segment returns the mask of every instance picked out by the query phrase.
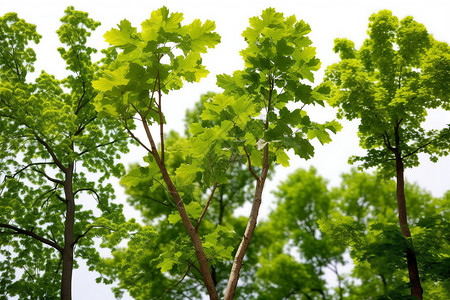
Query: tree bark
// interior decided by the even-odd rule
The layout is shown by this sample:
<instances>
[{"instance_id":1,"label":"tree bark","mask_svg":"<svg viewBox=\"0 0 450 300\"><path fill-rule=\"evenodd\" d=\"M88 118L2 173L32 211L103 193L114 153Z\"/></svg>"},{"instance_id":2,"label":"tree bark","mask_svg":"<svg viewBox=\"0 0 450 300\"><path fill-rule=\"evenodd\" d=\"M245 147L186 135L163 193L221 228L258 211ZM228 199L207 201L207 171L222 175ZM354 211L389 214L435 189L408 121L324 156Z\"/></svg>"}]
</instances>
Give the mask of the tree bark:
<instances>
[{"instance_id":1,"label":"tree bark","mask_svg":"<svg viewBox=\"0 0 450 300\"><path fill-rule=\"evenodd\" d=\"M421 300L422 300L423 290L421 286L417 262L416 256L413 245L410 231L408 225L407 217L406 200L404 190L404 166L400 151L397 144L395 155L396 159L396 168L397 190L397 199L398 209L399 225L403 236L411 241L406 246L406 253L409 276L411 287L411 295L416 297Z\"/></svg>"},{"instance_id":2,"label":"tree bark","mask_svg":"<svg viewBox=\"0 0 450 300\"><path fill-rule=\"evenodd\" d=\"M254 232L257 223L257 219L262 198L262 193L264 188L264 184L266 179L269 168L268 151L268 145L264 146L263 166L262 171L256 186L255 191L253 202L249 219L243 238L236 253L232 267L229 279L225 293L224 300L229 300L234 299L235 292L239 277L239 274L245 254L247 250Z\"/></svg>"},{"instance_id":3,"label":"tree bark","mask_svg":"<svg viewBox=\"0 0 450 300\"><path fill-rule=\"evenodd\" d=\"M64 248L62 252L62 268L61 291L61 300L71 300L72 277L73 267L73 260L74 234L75 206L75 201L74 196L72 182L73 184L73 173L74 167L73 163L70 164L65 173L64 190L66 201L66 214L65 218L64 241Z\"/></svg>"},{"instance_id":4,"label":"tree bark","mask_svg":"<svg viewBox=\"0 0 450 300\"><path fill-rule=\"evenodd\" d=\"M192 224L187 213L182 200L176 188L171 179L163 161L162 161L157 149L146 120L142 117L142 121L146 134L151 146L151 153L155 160L160 170L169 192L173 198L183 223L192 241L195 251L197 260L199 264L199 268L210 298L212 300L219 300L217 292L209 267L208 260L204 251L202 243L196 229Z\"/></svg>"}]
</instances>

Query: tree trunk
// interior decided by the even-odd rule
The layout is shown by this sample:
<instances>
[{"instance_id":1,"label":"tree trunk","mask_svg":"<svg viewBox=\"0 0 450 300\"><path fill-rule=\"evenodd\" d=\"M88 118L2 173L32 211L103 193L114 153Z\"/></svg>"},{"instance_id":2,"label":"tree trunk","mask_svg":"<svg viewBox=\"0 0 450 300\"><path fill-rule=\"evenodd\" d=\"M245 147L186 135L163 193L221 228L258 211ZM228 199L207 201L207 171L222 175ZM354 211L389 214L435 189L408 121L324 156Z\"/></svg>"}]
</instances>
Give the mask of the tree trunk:
<instances>
[{"instance_id":1,"label":"tree trunk","mask_svg":"<svg viewBox=\"0 0 450 300\"><path fill-rule=\"evenodd\" d=\"M75 216L75 203L73 189L72 185L73 181L73 173L74 165L70 164L65 174L64 189L66 204L65 229L64 232L64 248L62 252L62 269L61 292L61 300L71 300L71 295L73 263L74 222Z\"/></svg>"},{"instance_id":2,"label":"tree trunk","mask_svg":"<svg viewBox=\"0 0 450 300\"><path fill-rule=\"evenodd\" d=\"M423 290L421 286L418 268L417 261L415 253L407 220L406 200L404 190L404 169L403 160L398 150L395 152L396 160L396 168L397 190L398 215L399 219L399 223L403 236L411 241L407 245L406 253L409 276L411 287L411 295L416 297L421 300L424 298L422 298Z\"/></svg>"},{"instance_id":3,"label":"tree trunk","mask_svg":"<svg viewBox=\"0 0 450 300\"><path fill-rule=\"evenodd\" d=\"M262 195L264 187L265 182L269 168L268 152L268 148L267 144L264 148L263 165L260 178L257 182L253 202L249 219L244 235L235 256L230 275L227 287L225 293L224 300L229 300L234 299L235 292L239 277L239 274L245 254L247 250L254 232L257 222L258 214L262 199Z\"/></svg>"},{"instance_id":4,"label":"tree trunk","mask_svg":"<svg viewBox=\"0 0 450 300\"><path fill-rule=\"evenodd\" d=\"M209 268L208 260L204 251L202 243L196 228L192 224L186 211L184 204L178 191L171 179L164 162L163 157L164 149L161 147L161 157L159 154L146 119L141 114L141 121L145 130L146 134L151 146L151 149L146 148L153 156L160 170L169 192L173 198L182 221L184 226L190 237L195 250L200 272L204 281L205 286L211 300L219 300L219 298ZM161 135L161 139L163 139L163 135Z\"/></svg>"}]
</instances>

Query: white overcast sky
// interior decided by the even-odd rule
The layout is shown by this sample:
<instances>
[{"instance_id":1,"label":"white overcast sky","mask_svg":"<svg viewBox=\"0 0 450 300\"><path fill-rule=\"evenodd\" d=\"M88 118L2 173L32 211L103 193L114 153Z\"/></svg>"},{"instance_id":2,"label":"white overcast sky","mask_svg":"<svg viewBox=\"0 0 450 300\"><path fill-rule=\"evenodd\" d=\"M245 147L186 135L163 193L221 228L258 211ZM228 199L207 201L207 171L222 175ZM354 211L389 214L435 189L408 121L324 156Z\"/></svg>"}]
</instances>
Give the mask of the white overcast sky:
<instances>
[{"instance_id":1,"label":"white overcast sky","mask_svg":"<svg viewBox=\"0 0 450 300\"><path fill-rule=\"evenodd\" d=\"M244 66L238 51L246 46L241 34L248 25L248 18L261 14L262 9L272 7L288 16L293 14L309 23L313 31L309 35L317 49L317 56L322 62L322 69L316 75L316 83L321 83L325 66L337 61L337 56L332 52L333 40L337 37L345 37L354 41L358 48L366 37L369 15L383 9L389 9L400 19L409 15L425 25L428 30L438 40L450 43L450 1L446 0L308 0L285 1L233 0L214 1L186 0L160 1L148 0L144 1L90 0L67 1L63 0L0 0L0 15L10 12L16 12L28 22L37 25L37 31L44 37L36 48L38 61L36 65L37 70L43 69L59 78L63 78L65 74L65 65L56 49L60 46L56 31L60 25L59 20L64 14L65 7L72 5L78 10L87 11L92 19L103 23L91 37L90 45L99 48L106 48L102 35L126 17L139 30L140 23L149 17L152 11L164 5L171 11L183 12L186 23L198 18L202 20L210 19L216 22L216 30L221 36L221 43L204 56L204 63L211 74L199 83L186 85L185 88L172 94L167 100L171 109L166 114L170 128L182 132L185 109L192 107L202 93L209 91L220 91L215 85L215 74L230 73ZM359 148L356 133L358 123L342 121L344 129L333 138L333 142L324 146L317 145L315 157L307 162L295 158L291 160L291 167L283 170L279 169L264 195L266 200L263 208L266 212L270 204L271 193L267 190L273 189L290 172L299 167L315 166L321 175L330 180L330 184L334 186L340 183L340 173L350 170L347 160L349 156L363 153ZM405 171L407 180L418 183L436 196L442 196L444 192L450 188L450 157L443 158L436 164L432 164L424 156L419 167ZM97 285L94 281L95 275L83 268L74 271L73 299L113 299L109 286ZM439 128L450 122L450 112L434 112L429 113L427 126ZM310 110L312 118L318 121L334 119L334 110L318 108ZM126 162L132 162L143 153L136 149L131 155L127 155ZM121 195L118 200L125 201Z\"/></svg>"}]
</instances>

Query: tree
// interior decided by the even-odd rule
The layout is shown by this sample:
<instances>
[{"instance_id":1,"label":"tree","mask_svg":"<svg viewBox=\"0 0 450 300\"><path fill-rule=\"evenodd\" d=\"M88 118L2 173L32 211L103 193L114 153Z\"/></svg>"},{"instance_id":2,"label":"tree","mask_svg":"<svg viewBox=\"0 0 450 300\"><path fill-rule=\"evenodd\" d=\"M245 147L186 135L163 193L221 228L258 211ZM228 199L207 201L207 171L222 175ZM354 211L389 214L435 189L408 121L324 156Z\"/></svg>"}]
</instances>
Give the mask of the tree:
<instances>
[{"instance_id":1,"label":"tree","mask_svg":"<svg viewBox=\"0 0 450 300\"><path fill-rule=\"evenodd\" d=\"M402 234L410 240L406 253L412 295L422 300L422 291L415 253L407 220L407 210L404 187L404 169L418 165L418 153L429 154L432 161L436 161L439 155L448 155L450 128L439 130L427 130L421 125L425 120L427 109L438 108L448 109L450 49L446 43L435 41L422 24L416 22L411 16L399 21L387 9L371 16L369 26L369 37L359 50L355 50L352 42L345 39L336 39L334 50L340 54L341 61L329 67L327 71L327 79L336 85L329 102L333 106L339 107L339 115L350 120L359 119L361 123L359 127L360 145L368 151L365 157L354 157L351 161L362 161L362 168L377 167L388 177L395 175L397 182L397 204L399 224Z\"/></svg>"},{"instance_id":2,"label":"tree","mask_svg":"<svg viewBox=\"0 0 450 300\"><path fill-rule=\"evenodd\" d=\"M395 222L397 218L395 211L396 205L392 200L395 196L395 190L396 182L392 180L385 180L380 176L353 171L342 175L343 180L340 186L330 191L330 196L333 200L336 209L328 219L319 219L320 228L326 235L332 238L334 244L349 247L351 256L355 265L350 276L346 279L345 286L346 299L368 299L376 296L380 299L416 298L405 296L410 288L408 283L406 258L403 254L409 242L402 234ZM448 292L448 280L441 271L448 270L447 247L448 218L446 198L435 198L418 186L405 182L405 190L408 195L410 211L410 227L416 242L415 248L424 291L435 299L445 299Z\"/></svg>"},{"instance_id":3,"label":"tree","mask_svg":"<svg viewBox=\"0 0 450 300\"><path fill-rule=\"evenodd\" d=\"M201 54L219 42L219 37L214 31L214 23L210 21L202 23L198 19L188 25L181 25L182 14L171 13L164 7L152 13L151 18L142 23L142 31L138 32L128 21L122 20L118 29L113 29L105 34L105 40L120 51L115 59L104 67L103 76L94 82L94 87L101 92L96 99L96 108L100 114L117 118L131 137L149 152L147 160L152 179L159 181L173 198L179 214L169 216L169 220L175 224L180 218L190 239L161 254L164 259L160 266L163 271L169 271L176 262L176 258L196 257L195 265L199 270L211 300L219 298L211 273L207 253L217 259L227 259L231 254L232 248L220 244L216 236L232 233L231 229L217 226L214 233L200 236L201 230L200 226L218 185L227 183L227 169L233 163L246 163L248 170L256 182L251 212L243 238L235 255L224 299L230 299L234 297L242 263L256 225L263 190L269 169L276 162L287 165L289 158L285 151L292 149L304 159L313 156L313 148L308 139L317 138L323 143L331 141L328 131L335 132L341 128L335 121L322 124L312 123L303 108L306 104L323 103L330 88L322 85L313 89L300 81L304 79L313 81L312 71L318 70L320 64L310 40L305 35L311 31L308 25L292 16L287 18L273 9L264 10L261 17L251 18L249 27L243 34L249 45L241 52L247 67L231 75L218 75L218 85L225 91L204 104L206 108L201 116L202 120L214 120L216 125L208 129L197 123L191 125L190 132L192 136L176 151L187 156L187 161L171 173L166 165L166 144L164 140L164 128L163 95L182 87L184 80L191 82L197 81L208 73L201 63ZM198 184L212 189L207 203L201 205L197 199L187 204L183 200L180 189ZM140 139L133 131L135 117L145 130L147 143ZM153 123L158 127L160 144L158 148L150 128ZM301 104L299 108L291 111L285 105L290 101ZM260 167L260 173L255 173L255 167ZM178 237L184 236L180 230Z\"/></svg>"},{"instance_id":4,"label":"tree","mask_svg":"<svg viewBox=\"0 0 450 300\"><path fill-rule=\"evenodd\" d=\"M337 299L343 299L342 275L338 272L338 264L344 264L343 254L346 248L335 243L332 237L321 233L316 222L320 219L328 219L336 208L335 200L328 189L326 180L317 174L313 167L308 170L298 169L288 176L286 180L280 183L274 193L276 198L276 207L270 214L262 230L266 236L270 237L259 251L258 260L260 267L257 271L256 283L259 295L258 299L298 299L295 297L305 297L305 299L329 299L330 295L324 278L325 268L332 270L336 275L338 282Z\"/></svg>"},{"instance_id":5,"label":"tree","mask_svg":"<svg viewBox=\"0 0 450 300\"><path fill-rule=\"evenodd\" d=\"M198 285L198 272L188 260L175 262L171 270L165 273L160 272L158 266L162 261L160 254L173 244L178 245L180 241L178 232L182 230L182 225L179 221L173 224L169 220L175 216L176 207L174 202L167 191L153 178L149 176L150 172L147 168L137 165L132 165L126 176L121 181L128 195L128 202L143 214L144 223L152 226L158 235L147 240L142 244L137 244L134 239L130 241L127 248L119 249L113 253L113 259L106 259L104 268L102 272L114 279L119 280L119 287L114 289L116 295L120 295L123 290L128 290L131 296L137 299L192 299L200 298L199 293L204 291L203 287ZM208 219L203 221L202 234L214 234L215 226L224 226L233 229L236 233L231 236L216 236L222 240L227 240L227 246L236 248L239 242L236 238L245 231L246 218L237 218L232 215L236 209L252 201L251 192L254 187L254 179L243 164L231 164L228 169L228 181L217 186L214 199L210 203L208 210ZM174 132L170 132L165 138L166 148L166 165L171 174L182 164L185 164L188 157L177 150L185 142L185 138ZM200 115L205 109L204 104L217 94L210 92L201 96L201 100L195 104L194 108L186 111L186 129L185 134L188 138L192 136L189 130L189 124L196 123L201 123L202 127L212 128L216 125L213 120L205 121L200 119ZM210 257L211 274L219 296L223 296L222 292L226 286L230 265L229 261L214 260ZM188 205L193 201L201 199L200 203L206 203L211 192L206 187L197 185L179 188L183 196L183 202ZM240 274L241 280L251 282L255 275L253 268L246 267ZM249 266L255 265L256 261L250 262L247 252L245 264ZM243 291L237 291L237 296L242 295Z\"/></svg>"},{"instance_id":6,"label":"tree","mask_svg":"<svg viewBox=\"0 0 450 300\"><path fill-rule=\"evenodd\" d=\"M97 51L86 45L87 37L101 24L89 18L88 14L68 7L61 21L62 25L57 33L64 46L58 49L71 74L61 81L44 71L32 82L28 81L30 74L34 71L35 53L28 43L38 43L41 37L36 31L35 26L27 23L14 13L8 13L0 19L0 171L2 175L0 190L0 243L2 259L0 266L0 291L2 295L18 296L22 299L55 298L59 292L61 299L71 299L71 279L76 257L86 259L89 266L94 266L99 260L99 255L94 246L94 236L109 236L117 240L124 233L111 231L127 226L131 228L132 224L126 224L122 212L122 206L111 202L115 198L112 186L107 180L111 176L121 176L125 169L114 160L120 157L118 153L127 151L127 136L117 128L117 121L99 117L93 106L93 100L97 93L91 85L98 67L91 61L91 55ZM96 212L82 207L92 197L97 201ZM22 270L22 276L16 280L17 268Z\"/></svg>"},{"instance_id":7,"label":"tree","mask_svg":"<svg viewBox=\"0 0 450 300\"><path fill-rule=\"evenodd\" d=\"M257 243L252 245L252 251L256 252L257 260L254 264L255 274L248 287L254 294L246 294L245 298L258 299L407 299L413 298L404 295L409 291L407 276L406 258L401 254L407 242L396 224L395 205L391 200L395 195L395 180L385 180L376 174L361 173L354 170L342 175L342 182L338 187L330 188L324 178L318 175L316 169L312 168L308 170L299 169L290 174L286 180L280 183L275 192L277 205L270 214L268 220L260 224L255 236ZM423 280L424 290L435 299L445 299L448 292L448 278L443 274L448 274L448 218L446 197L436 198L416 185L406 182L405 187L412 210L410 215L411 229L418 244L416 251ZM346 253L350 254L354 264L350 274L343 273L341 266L349 264ZM338 278L337 282L324 275L326 269L330 269Z\"/></svg>"}]
</instances>

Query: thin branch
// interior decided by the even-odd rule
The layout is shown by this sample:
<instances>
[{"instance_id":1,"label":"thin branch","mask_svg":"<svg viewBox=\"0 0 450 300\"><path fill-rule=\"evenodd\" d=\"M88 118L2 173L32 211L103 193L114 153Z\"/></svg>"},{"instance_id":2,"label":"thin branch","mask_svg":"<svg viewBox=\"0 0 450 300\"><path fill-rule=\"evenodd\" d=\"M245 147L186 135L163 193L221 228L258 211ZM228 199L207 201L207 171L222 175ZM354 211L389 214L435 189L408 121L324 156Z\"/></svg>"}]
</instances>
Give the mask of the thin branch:
<instances>
[{"instance_id":1,"label":"thin branch","mask_svg":"<svg viewBox=\"0 0 450 300\"><path fill-rule=\"evenodd\" d=\"M92 225L82 234L78 235L77 237L71 245L71 247L72 247L77 244L80 239L87 235L90 230L94 228L103 228L108 229L108 230L113 232L117 230L115 230L109 227L102 225Z\"/></svg>"},{"instance_id":2,"label":"thin branch","mask_svg":"<svg viewBox=\"0 0 450 300\"><path fill-rule=\"evenodd\" d=\"M25 166L16 172L12 175L13 178L20 173L26 169L32 166L41 165L52 165L56 164L53 162L37 162L35 163L31 163Z\"/></svg>"},{"instance_id":3,"label":"thin branch","mask_svg":"<svg viewBox=\"0 0 450 300\"><path fill-rule=\"evenodd\" d=\"M68 168L63 165L56 156L52 148L42 139L36 134L34 135L38 142L42 144L44 146L51 156L55 164L65 173L69 172L68 171Z\"/></svg>"},{"instance_id":4,"label":"thin branch","mask_svg":"<svg viewBox=\"0 0 450 300\"><path fill-rule=\"evenodd\" d=\"M391 145L388 133L384 129L383 140L385 145L389 150L394 152L395 148Z\"/></svg>"},{"instance_id":5,"label":"thin branch","mask_svg":"<svg viewBox=\"0 0 450 300\"><path fill-rule=\"evenodd\" d=\"M65 204L67 203L66 199L61 196L58 194L54 195L56 196L58 200L59 200Z\"/></svg>"},{"instance_id":6,"label":"thin branch","mask_svg":"<svg viewBox=\"0 0 450 300\"><path fill-rule=\"evenodd\" d=\"M77 244L80 239L87 235L87 233L95 226L90 226L84 233L78 236L77 237L71 245L72 248L75 244Z\"/></svg>"},{"instance_id":7,"label":"thin branch","mask_svg":"<svg viewBox=\"0 0 450 300\"><path fill-rule=\"evenodd\" d=\"M38 197L37 197L32 206L34 207L35 204L46 195L51 192L51 195L48 197L47 198L44 202L44 203L48 201L48 198L49 200L51 196L52 197L54 193L55 193L58 186L58 184L55 184L55 187L45 192Z\"/></svg>"},{"instance_id":8,"label":"thin branch","mask_svg":"<svg viewBox=\"0 0 450 300\"><path fill-rule=\"evenodd\" d=\"M170 205L170 204L164 202L152 197L148 196L144 196L145 198L153 201L165 206L170 207L174 207L174 205Z\"/></svg>"},{"instance_id":9,"label":"thin branch","mask_svg":"<svg viewBox=\"0 0 450 300\"><path fill-rule=\"evenodd\" d=\"M29 276L32 280L35 280L35 278L31 273L30 274L28 270L25 266L23 267L25 271Z\"/></svg>"},{"instance_id":10,"label":"thin branch","mask_svg":"<svg viewBox=\"0 0 450 300\"><path fill-rule=\"evenodd\" d=\"M161 154L161 161L164 166L165 164L165 155L164 136L164 131L163 127L164 127L162 111L162 98L160 77L159 70L158 71L157 75L158 85L158 103L159 101L158 107L158 111L160 127L160 134Z\"/></svg>"},{"instance_id":11,"label":"thin branch","mask_svg":"<svg viewBox=\"0 0 450 300\"><path fill-rule=\"evenodd\" d=\"M96 145L96 146L85 150L79 153L78 156L80 156L92 150L97 149L104 146L110 145L118 141L117 140L117 139L114 140L107 143Z\"/></svg>"},{"instance_id":12,"label":"thin branch","mask_svg":"<svg viewBox=\"0 0 450 300\"><path fill-rule=\"evenodd\" d=\"M129 128L125 119L125 127L129 135L136 141L145 149L149 152L151 153L152 151L142 142L141 141L141 140L134 135L134 134Z\"/></svg>"},{"instance_id":13,"label":"thin branch","mask_svg":"<svg viewBox=\"0 0 450 300\"><path fill-rule=\"evenodd\" d=\"M78 135L85 129L87 125L94 121L97 117L97 111L94 116L95 117L93 117L84 124L79 126L77 130L74 134L74 136L77 136Z\"/></svg>"},{"instance_id":14,"label":"thin branch","mask_svg":"<svg viewBox=\"0 0 450 300\"><path fill-rule=\"evenodd\" d=\"M422 145L417 148L412 152L403 156L402 155L402 159L403 159L412 155L416 153L422 149L425 148L433 142L433 140L430 141Z\"/></svg>"},{"instance_id":15,"label":"thin branch","mask_svg":"<svg viewBox=\"0 0 450 300\"><path fill-rule=\"evenodd\" d=\"M75 112L75 115L79 115L78 114L82 107L87 104L90 100L89 98L82 106L81 103L86 93L86 89L85 82L82 78L81 76L80 76L82 84L82 90L83 90L82 94L79 99L77 104L77 108ZM77 53L77 58L79 61L79 57ZM81 67L80 68L81 70Z\"/></svg>"},{"instance_id":16,"label":"thin branch","mask_svg":"<svg viewBox=\"0 0 450 300\"><path fill-rule=\"evenodd\" d=\"M173 285L169 288L165 290L163 294L160 296L160 300L161 299L166 295L168 291L172 290L179 284L183 281L189 272L191 265L189 265L180 280L179 280Z\"/></svg>"},{"instance_id":17,"label":"thin branch","mask_svg":"<svg viewBox=\"0 0 450 300\"><path fill-rule=\"evenodd\" d=\"M146 118L148 114L152 109L153 100L154 98L154 94L156 90L157 80L155 80L154 89L153 87L152 93L150 97L150 101L149 106L147 110L143 116L145 117L143 118ZM159 70L158 73L159 75Z\"/></svg>"},{"instance_id":18,"label":"thin branch","mask_svg":"<svg viewBox=\"0 0 450 300\"><path fill-rule=\"evenodd\" d=\"M36 169L32 168L32 170L43 175L50 181L57 184L64 185L64 182L58 179L53 178L48 175L43 171Z\"/></svg>"},{"instance_id":19,"label":"thin branch","mask_svg":"<svg viewBox=\"0 0 450 300\"><path fill-rule=\"evenodd\" d=\"M98 194L94 189L88 188L81 188L83 189L79 189L74 192L73 196L74 196L78 193L84 191L90 191L96 195L97 199L101 199L100 198Z\"/></svg>"},{"instance_id":20,"label":"thin branch","mask_svg":"<svg viewBox=\"0 0 450 300\"><path fill-rule=\"evenodd\" d=\"M245 146L244 144L243 148L247 158L248 166L249 170L253 176L257 181L260 181L260 179L258 175L257 175L253 169L251 162L251 159L245 147Z\"/></svg>"},{"instance_id":21,"label":"thin branch","mask_svg":"<svg viewBox=\"0 0 450 300\"><path fill-rule=\"evenodd\" d=\"M15 231L16 233L32 237L33 238L56 249L57 250L61 253L63 252L63 248L59 245L56 243L37 234L31 231L25 230L12 225L0 223L0 227L9 229Z\"/></svg>"},{"instance_id":22,"label":"thin branch","mask_svg":"<svg viewBox=\"0 0 450 300\"><path fill-rule=\"evenodd\" d=\"M61 257L59 261L58 266L55 273L56 275L58 273L63 259L61 255Z\"/></svg>"},{"instance_id":23,"label":"thin branch","mask_svg":"<svg viewBox=\"0 0 450 300\"><path fill-rule=\"evenodd\" d=\"M204 216L205 215L208 208L214 195L216 189L219 183L215 182L209 198L207 203L204 208L200 217L199 218L195 227L195 230L198 231L198 229Z\"/></svg>"}]
</instances>

